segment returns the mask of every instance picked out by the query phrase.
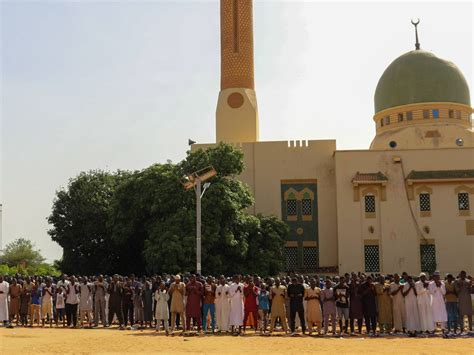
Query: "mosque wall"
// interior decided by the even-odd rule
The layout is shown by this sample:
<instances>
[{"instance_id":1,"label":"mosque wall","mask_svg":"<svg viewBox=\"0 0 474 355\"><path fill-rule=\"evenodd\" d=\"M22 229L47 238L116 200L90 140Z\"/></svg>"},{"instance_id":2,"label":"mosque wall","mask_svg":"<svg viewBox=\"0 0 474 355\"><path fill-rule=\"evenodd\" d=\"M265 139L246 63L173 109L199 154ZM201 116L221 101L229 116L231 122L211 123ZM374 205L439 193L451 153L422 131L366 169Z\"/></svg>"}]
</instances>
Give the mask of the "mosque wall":
<instances>
[{"instance_id":1,"label":"mosque wall","mask_svg":"<svg viewBox=\"0 0 474 355\"><path fill-rule=\"evenodd\" d=\"M443 272L457 273L462 269L472 273L474 268L474 177L456 177L461 170L472 170L474 166L474 148L469 148L444 149L336 151L335 157L337 196L338 242L339 272L370 269L373 265L374 253L378 249L381 273L390 273L404 271L415 274L424 268L435 268ZM358 172L363 173L382 173L388 180L352 182ZM410 180L410 185L405 185L405 177L413 170L423 172L420 176L426 175L425 179ZM365 195L376 195L368 201L376 200L375 213L366 213ZM468 197L470 203L469 210L460 211L458 197L463 192L462 198ZM451 170L453 174L449 178L426 171L444 171ZM427 208L425 199L428 193L429 211L419 211Z\"/></svg>"}]
</instances>

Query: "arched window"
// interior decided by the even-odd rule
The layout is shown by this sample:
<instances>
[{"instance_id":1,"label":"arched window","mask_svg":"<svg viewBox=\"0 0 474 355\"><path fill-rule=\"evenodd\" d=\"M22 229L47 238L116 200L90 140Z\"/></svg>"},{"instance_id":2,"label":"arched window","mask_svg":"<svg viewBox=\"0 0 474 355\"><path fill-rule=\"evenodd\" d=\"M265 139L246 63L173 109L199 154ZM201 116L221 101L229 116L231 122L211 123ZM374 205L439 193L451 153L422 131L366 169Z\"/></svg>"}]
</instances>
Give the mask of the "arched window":
<instances>
[{"instance_id":1,"label":"arched window","mask_svg":"<svg viewBox=\"0 0 474 355\"><path fill-rule=\"evenodd\" d=\"M307 215L305 216L312 215L312 200L310 195L308 192L304 192L302 200L302 215Z\"/></svg>"},{"instance_id":2,"label":"arched window","mask_svg":"<svg viewBox=\"0 0 474 355\"><path fill-rule=\"evenodd\" d=\"M295 194L292 192L291 192L288 194L288 198L286 202L287 208L287 215L290 216L296 216L297 214L297 202Z\"/></svg>"}]
</instances>

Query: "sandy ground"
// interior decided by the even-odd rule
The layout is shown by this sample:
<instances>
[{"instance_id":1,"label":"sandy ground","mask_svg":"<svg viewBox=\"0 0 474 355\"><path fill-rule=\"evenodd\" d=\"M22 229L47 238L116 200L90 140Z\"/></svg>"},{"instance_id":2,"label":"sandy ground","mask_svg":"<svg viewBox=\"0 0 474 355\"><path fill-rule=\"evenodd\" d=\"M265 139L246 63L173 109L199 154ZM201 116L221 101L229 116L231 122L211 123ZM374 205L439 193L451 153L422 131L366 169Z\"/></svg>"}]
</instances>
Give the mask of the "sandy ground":
<instances>
[{"instance_id":1,"label":"sandy ground","mask_svg":"<svg viewBox=\"0 0 474 355\"><path fill-rule=\"evenodd\" d=\"M173 354L241 354L245 353L260 354L365 354L369 353L380 354L474 354L474 338L443 339L439 338L425 338L421 339L392 337L382 338L345 338L289 337L278 335L264 337L252 334L240 337L224 336L197 336L193 337L171 336L167 337L163 334L156 334L153 330L135 331L119 331L115 329L60 329L18 328L10 329L0 328L0 355L11 354L48 353L63 354L67 353L86 354L114 353Z\"/></svg>"}]
</instances>

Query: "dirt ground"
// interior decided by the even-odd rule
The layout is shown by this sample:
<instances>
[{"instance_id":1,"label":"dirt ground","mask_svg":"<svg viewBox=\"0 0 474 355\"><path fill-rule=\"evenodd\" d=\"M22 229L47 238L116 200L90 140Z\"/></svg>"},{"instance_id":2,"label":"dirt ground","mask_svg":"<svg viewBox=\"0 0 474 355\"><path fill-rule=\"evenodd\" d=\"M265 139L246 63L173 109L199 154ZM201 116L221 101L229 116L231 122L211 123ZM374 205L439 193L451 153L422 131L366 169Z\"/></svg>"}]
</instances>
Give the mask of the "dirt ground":
<instances>
[{"instance_id":1,"label":"dirt ground","mask_svg":"<svg viewBox=\"0 0 474 355\"><path fill-rule=\"evenodd\" d=\"M110 329L80 329L16 328L12 329L0 328L0 355L13 354L45 353L64 354L68 353L85 354L117 353L170 354L176 355L185 354L242 354L246 352L254 354L346 354L420 354L474 354L474 338L443 339L439 338L403 338L399 337L373 338L357 337L351 338L291 337L279 335L264 337L250 333L245 336L238 337L226 336L196 336L192 337L174 336L167 337L163 334L158 334L151 330L137 331Z\"/></svg>"}]
</instances>

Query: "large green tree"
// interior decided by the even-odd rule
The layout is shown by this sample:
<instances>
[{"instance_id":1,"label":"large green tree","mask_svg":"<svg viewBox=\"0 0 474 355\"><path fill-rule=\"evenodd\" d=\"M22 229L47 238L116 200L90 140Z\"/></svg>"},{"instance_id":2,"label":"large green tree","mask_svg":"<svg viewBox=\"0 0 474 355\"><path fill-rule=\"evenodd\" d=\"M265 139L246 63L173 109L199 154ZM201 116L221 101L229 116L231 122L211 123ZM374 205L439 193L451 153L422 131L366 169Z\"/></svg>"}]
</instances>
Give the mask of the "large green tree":
<instances>
[{"instance_id":1,"label":"large green tree","mask_svg":"<svg viewBox=\"0 0 474 355\"><path fill-rule=\"evenodd\" d=\"M71 181L67 189L58 192L49 221L53 226L49 234L65 248L61 267L76 272L104 272L137 273L194 271L195 267L196 204L194 191L186 191L180 183L181 177L212 165L219 174L210 180L211 186L207 189L202 202L202 261L204 273L257 272L263 274L274 274L282 269L282 253L283 241L288 230L286 225L275 217L253 216L247 212L254 200L247 186L235 178L243 171L243 153L229 145L220 144L205 150L190 151L185 159L177 164L156 164L140 171L112 174L97 171L80 175Z\"/></svg>"},{"instance_id":2,"label":"large green tree","mask_svg":"<svg viewBox=\"0 0 474 355\"><path fill-rule=\"evenodd\" d=\"M51 214L47 221L53 226L48 232L53 240L63 248L63 256L58 265L63 272L74 273L74 272L89 273L98 271L105 272L110 272L116 269L119 259L112 241L112 234L108 224L111 200L118 185L130 174L123 172L111 173L98 170L84 172L69 181L67 188L60 189L56 194Z\"/></svg>"}]
</instances>

